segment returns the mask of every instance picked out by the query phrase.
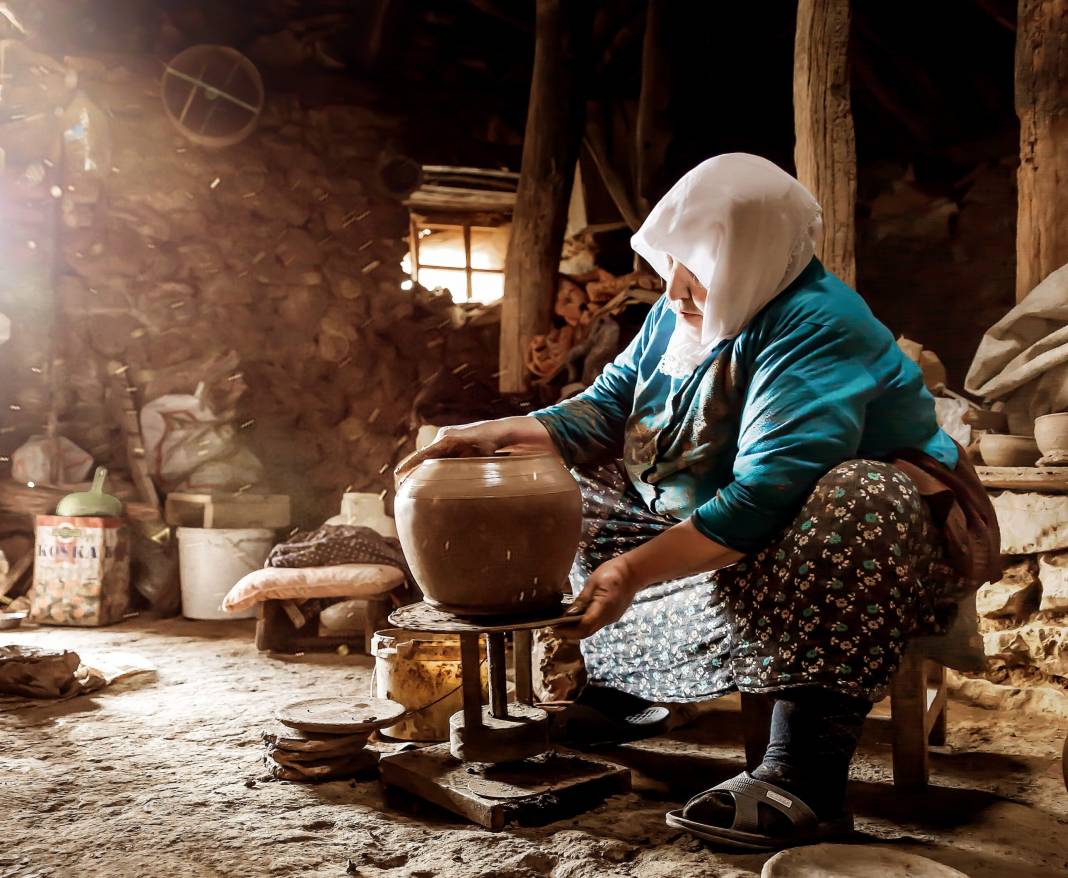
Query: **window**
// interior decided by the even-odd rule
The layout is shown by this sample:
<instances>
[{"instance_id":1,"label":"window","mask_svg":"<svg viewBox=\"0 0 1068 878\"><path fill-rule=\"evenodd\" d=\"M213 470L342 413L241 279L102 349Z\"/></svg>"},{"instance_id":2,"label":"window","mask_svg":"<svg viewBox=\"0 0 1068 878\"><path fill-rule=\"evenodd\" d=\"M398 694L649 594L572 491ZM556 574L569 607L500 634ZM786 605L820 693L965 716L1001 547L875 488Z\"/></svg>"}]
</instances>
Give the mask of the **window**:
<instances>
[{"instance_id":1,"label":"window","mask_svg":"<svg viewBox=\"0 0 1068 878\"><path fill-rule=\"evenodd\" d=\"M417 282L428 288L447 288L456 303L490 303L498 300L503 296L504 264L511 225L485 226L466 224L446 224L423 221L413 215L410 229L409 252L402 262L402 268Z\"/></svg>"}]
</instances>

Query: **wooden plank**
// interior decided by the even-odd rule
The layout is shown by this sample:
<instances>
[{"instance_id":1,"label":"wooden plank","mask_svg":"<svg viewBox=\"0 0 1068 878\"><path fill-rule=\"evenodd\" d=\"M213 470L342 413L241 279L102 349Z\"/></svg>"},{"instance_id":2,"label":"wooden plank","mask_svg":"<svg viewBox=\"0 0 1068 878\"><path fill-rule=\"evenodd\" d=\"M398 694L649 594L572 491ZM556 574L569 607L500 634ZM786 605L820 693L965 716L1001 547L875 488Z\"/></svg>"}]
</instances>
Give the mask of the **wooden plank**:
<instances>
[{"instance_id":1,"label":"wooden plank","mask_svg":"<svg viewBox=\"0 0 1068 878\"><path fill-rule=\"evenodd\" d=\"M1059 493L1068 492L1068 467L982 467L975 467L981 483L988 489Z\"/></svg>"},{"instance_id":2,"label":"wooden plank","mask_svg":"<svg viewBox=\"0 0 1068 878\"><path fill-rule=\"evenodd\" d=\"M486 766L482 771L452 757L447 743L383 757L379 764L383 784L388 788L402 789L494 831L499 831L509 824L537 826L572 816L597 806L610 796L630 790L630 771L596 757L558 749L539 757L505 766ZM478 792L487 788L487 796Z\"/></svg>"},{"instance_id":3,"label":"wooden plank","mask_svg":"<svg viewBox=\"0 0 1068 878\"><path fill-rule=\"evenodd\" d=\"M849 0L799 0L795 40L794 75L795 163L799 180L813 193L823 210L824 236L817 253L825 266L852 287L856 282L855 251L856 158L854 125L851 112L848 55L850 20Z\"/></svg>"},{"instance_id":4,"label":"wooden plank","mask_svg":"<svg viewBox=\"0 0 1068 878\"><path fill-rule=\"evenodd\" d=\"M594 5L581 0L537 0L534 62L519 181L510 243L506 259L504 293L501 310L500 363L500 392L519 393L527 391L529 383L524 361L531 338L548 330L554 298L570 194L583 126L585 71L589 58L588 37Z\"/></svg>"},{"instance_id":5,"label":"wooden plank","mask_svg":"<svg viewBox=\"0 0 1068 878\"><path fill-rule=\"evenodd\" d=\"M1068 262L1068 151L1063 147L1068 140L1068 0L1018 0L1015 72L1015 104L1020 123L1020 164L1017 178L1018 196L1016 297L1019 302L1052 272Z\"/></svg>"},{"instance_id":6,"label":"wooden plank","mask_svg":"<svg viewBox=\"0 0 1068 878\"><path fill-rule=\"evenodd\" d=\"M927 786L929 778L929 763L927 717L927 689L925 675L925 661L922 657L906 654L891 684L891 708L894 731L893 744L893 776L895 786L910 789L921 789Z\"/></svg>"},{"instance_id":7,"label":"wooden plank","mask_svg":"<svg viewBox=\"0 0 1068 878\"><path fill-rule=\"evenodd\" d=\"M286 495L234 494L217 495L189 492L173 492L167 496L165 507L165 521L171 526L231 528L261 528L276 529L288 527L291 521L290 498Z\"/></svg>"},{"instance_id":8,"label":"wooden plank","mask_svg":"<svg viewBox=\"0 0 1068 878\"><path fill-rule=\"evenodd\" d=\"M925 725L929 744L935 746L944 746L947 728L948 692L945 668L934 661L928 661L927 666L927 714Z\"/></svg>"}]
</instances>

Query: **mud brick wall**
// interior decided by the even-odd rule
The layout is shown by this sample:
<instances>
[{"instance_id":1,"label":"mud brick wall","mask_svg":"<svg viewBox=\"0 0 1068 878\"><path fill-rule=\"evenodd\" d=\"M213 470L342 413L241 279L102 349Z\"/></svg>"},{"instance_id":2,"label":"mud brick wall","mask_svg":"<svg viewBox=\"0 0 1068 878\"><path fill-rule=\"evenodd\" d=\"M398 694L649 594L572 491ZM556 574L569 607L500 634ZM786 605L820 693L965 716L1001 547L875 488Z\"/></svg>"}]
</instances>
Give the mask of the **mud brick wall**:
<instances>
[{"instance_id":1,"label":"mud brick wall","mask_svg":"<svg viewBox=\"0 0 1068 878\"><path fill-rule=\"evenodd\" d=\"M159 64L148 58L64 58L48 92L25 91L26 111L61 120L27 139L24 154L8 152L8 173L20 176L31 163L47 159L43 178L19 193L60 211L54 259L44 260L45 240L33 253L33 288L16 319L15 333L36 351L31 374L22 341L0 349L6 364L25 372L17 423L9 417L2 447L6 453L46 421L50 409L48 336L61 363L61 431L103 463L121 463L121 441L108 405L109 373L127 366L141 406L165 393L189 393L206 380L209 400L219 409L234 408L241 436L264 464L264 477L255 487L291 494L297 520L311 523L336 512L343 490L386 491L392 487L391 466L413 447L416 398L432 389L457 401L490 399L494 382L497 331L493 312L473 320L443 295L401 288L409 215L399 196L380 183L383 157L389 155L398 120L361 106L342 105L305 108L297 97L271 93L256 133L239 145L213 150L190 143L168 121L159 97ZM76 168L54 166L58 151L40 156L41 144L67 140L80 115L89 134L76 144ZM73 104L74 122L60 117Z\"/></svg>"}]
</instances>

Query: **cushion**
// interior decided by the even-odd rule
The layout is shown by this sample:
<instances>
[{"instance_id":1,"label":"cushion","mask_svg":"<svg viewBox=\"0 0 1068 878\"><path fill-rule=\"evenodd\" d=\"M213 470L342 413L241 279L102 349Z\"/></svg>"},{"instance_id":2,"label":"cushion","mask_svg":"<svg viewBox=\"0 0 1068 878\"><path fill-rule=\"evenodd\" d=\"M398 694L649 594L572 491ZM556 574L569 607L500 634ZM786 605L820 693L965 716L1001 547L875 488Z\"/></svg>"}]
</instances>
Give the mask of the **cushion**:
<instances>
[{"instance_id":1,"label":"cushion","mask_svg":"<svg viewBox=\"0 0 1068 878\"><path fill-rule=\"evenodd\" d=\"M981 672L986 670L986 659L983 646L983 640L978 631L978 619L975 594L971 593L959 602L956 618L945 634L917 637L909 645L909 651L927 658L939 664L962 672Z\"/></svg>"},{"instance_id":2,"label":"cushion","mask_svg":"<svg viewBox=\"0 0 1068 878\"><path fill-rule=\"evenodd\" d=\"M262 568L247 574L227 594L222 604L224 611L235 612L246 609L259 602L275 599L286 600L302 600L314 598L369 598L391 591L404 583L405 575L400 569L385 565L359 563L307 568Z\"/></svg>"}]
</instances>

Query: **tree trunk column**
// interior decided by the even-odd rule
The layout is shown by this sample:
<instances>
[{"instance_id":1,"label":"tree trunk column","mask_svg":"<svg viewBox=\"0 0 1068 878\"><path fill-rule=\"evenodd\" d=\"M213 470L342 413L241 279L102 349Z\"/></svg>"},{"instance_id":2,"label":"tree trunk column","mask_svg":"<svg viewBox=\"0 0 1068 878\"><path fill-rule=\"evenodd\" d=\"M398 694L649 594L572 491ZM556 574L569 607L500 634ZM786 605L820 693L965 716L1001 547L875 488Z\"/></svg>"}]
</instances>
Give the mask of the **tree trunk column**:
<instances>
[{"instance_id":1,"label":"tree trunk column","mask_svg":"<svg viewBox=\"0 0 1068 878\"><path fill-rule=\"evenodd\" d=\"M1018 201L1016 297L1018 302L1052 272L1068 262L1068 100L1068 0L1019 0L1015 68L1015 101L1021 129Z\"/></svg>"},{"instance_id":2,"label":"tree trunk column","mask_svg":"<svg viewBox=\"0 0 1068 878\"><path fill-rule=\"evenodd\" d=\"M583 0L537 0L534 63L519 182L506 264L501 316L500 388L503 393L524 392L528 386L523 357L532 337L548 330L564 234L571 187L583 131L584 107L584 71L588 58L587 38L593 5Z\"/></svg>"},{"instance_id":3,"label":"tree trunk column","mask_svg":"<svg viewBox=\"0 0 1068 878\"><path fill-rule=\"evenodd\" d=\"M797 14L794 67L795 162L798 178L813 194L823 208L824 238L817 254L827 268L852 287L856 284L855 247L856 159L854 126L851 112L848 49L850 22L849 0L800 0Z\"/></svg>"}]
</instances>

